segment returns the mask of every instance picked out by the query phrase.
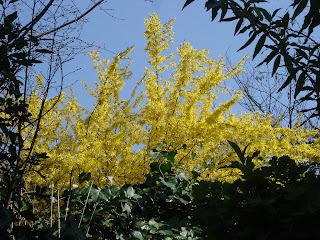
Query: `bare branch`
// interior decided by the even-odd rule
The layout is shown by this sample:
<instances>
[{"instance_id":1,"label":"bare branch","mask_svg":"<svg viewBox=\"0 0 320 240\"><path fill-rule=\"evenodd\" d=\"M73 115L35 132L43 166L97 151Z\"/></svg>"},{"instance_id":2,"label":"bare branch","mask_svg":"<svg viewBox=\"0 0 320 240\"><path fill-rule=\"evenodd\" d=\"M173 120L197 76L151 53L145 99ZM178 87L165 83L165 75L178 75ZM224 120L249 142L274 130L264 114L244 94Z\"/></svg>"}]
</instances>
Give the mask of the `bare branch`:
<instances>
[{"instance_id":1,"label":"bare branch","mask_svg":"<svg viewBox=\"0 0 320 240\"><path fill-rule=\"evenodd\" d=\"M71 21L67 22L63 24L58 27L51 30L38 35L38 36L35 37L39 38L41 37L57 31L73 23L78 21L84 17L88 14L104 1L105 0L101 0L95 4L88 10L84 13L78 17L74 19Z\"/></svg>"},{"instance_id":2,"label":"bare branch","mask_svg":"<svg viewBox=\"0 0 320 240\"><path fill-rule=\"evenodd\" d=\"M22 35L22 37L26 35L33 27L44 15L49 9L52 4L53 4L54 0L50 0L50 1L38 15L29 23L24 27L20 30L22 31L20 32L25 31Z\"/></svg>"}]
</instances>

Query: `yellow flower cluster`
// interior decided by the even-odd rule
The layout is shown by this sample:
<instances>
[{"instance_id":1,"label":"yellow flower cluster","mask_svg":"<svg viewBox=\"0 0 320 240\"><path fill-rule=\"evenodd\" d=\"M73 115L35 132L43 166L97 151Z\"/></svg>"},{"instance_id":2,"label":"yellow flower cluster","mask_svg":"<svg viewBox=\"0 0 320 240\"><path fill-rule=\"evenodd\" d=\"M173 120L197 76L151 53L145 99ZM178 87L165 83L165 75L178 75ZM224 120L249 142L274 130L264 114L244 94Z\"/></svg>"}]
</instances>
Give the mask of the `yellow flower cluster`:
<instances>
[{"instance_id":1,"label":"yellow flower cluster","mask_svg":"<svg viewBox=\"0 0 320 240\"><path fill-rule=\"evenodd\" d=\"M128 57L133 49L129 48L115 57L110 61L100 60L98 51L89 53L96 69L98 81L94 89L86 88L96 100L93 110L89 111L77 103L76 96L63 94L53 109L42 118L40 134L36 146L36 152L48 152L50 157L44 164L41 170L48 183L59 184L68 184L70 178L82 172L91 172L96 184L105 184L104 172L115 177L116 184L135 183L143 180L152 160L148 154L149 150L155 148L158 143L167 142L157 149L164 150L171 145L178 149L177 162L183 163L187 170L199 169L203 172L202 178L207 177L232 181L238 172L227 170L217 170L218 167L229 164L231 160L237 159L234 152L225 140L236 142L242 148L248 145L248 155L259 149L265 155L288 155L299 161L319 161L319 143L308 144L309 138L314 136L319 132L304 130L298 127L293 129L274 127L275 123L270 116L253 113L249 113L237 116L228 112L241 96L241 92L234 91L232 98L223 102L218 97L222 95L227 98L228 89L221 86L222 81L242 72L242 61L230 70L225 67L222 58L216 62L208 57L209 51L205 50L197 51L187 41L177 48L177 56L166 54L173 40L172 24L174 20L162 25L157 15L153 14L145 22L146 28L144 36L147 40L145 51L149 57L149 64L138 86L143 86L144 90L136 97L137 88L133 90L130 100L121 100L120 93L126 81L131 77L130 64L123 66L122 61ZM36 117L41 98L36 88L30 100L30 111ZM35 175L29 175L28 182L35 182ZM37 178L38 184L45 184L44 180ZM46 105L50 106L55 99L51 99Z\"/></svg>"}]
</instances>

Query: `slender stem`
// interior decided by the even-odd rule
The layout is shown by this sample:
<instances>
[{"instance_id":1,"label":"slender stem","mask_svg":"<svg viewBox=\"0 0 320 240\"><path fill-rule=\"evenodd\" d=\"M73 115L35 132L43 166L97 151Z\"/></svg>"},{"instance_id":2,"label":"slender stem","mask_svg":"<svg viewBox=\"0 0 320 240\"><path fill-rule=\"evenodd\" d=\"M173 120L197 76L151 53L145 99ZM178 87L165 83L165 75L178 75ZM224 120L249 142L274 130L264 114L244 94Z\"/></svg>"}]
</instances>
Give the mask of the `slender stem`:
<instances>
[{"instance_id":1,"label":"slender stem","mask_svg":"<svg viewBox=\"0 0 320 240\"><path fill-rule=\"evenodd\" d=\"M93 218L94 212L95 211L98 204L99 203L95 203L93 209L91 216L89 221L87 230L86 234L88 235L90 227L90 224Z\"/></svg>"},{"instance_id":2,"label":"slender stem","mask_svg":"<svg viewBox=\"0 0 320 240\"><path fill-rule=\"evenodd\" d=\"M54 1L55 0L50 0L50 1L38 15L29 23L21 29L21 33L23 31L25 32L20 36L23 37L33 28L33 27L45 14L49 9L53 3Z\"/></svg>"},{"instance_id":3,"label":"slender stem","mask_svg":"<svg viewBox=\"0 0 320 240\"><path fill-rule=\"evenodd\" d=\"M71 171L70 177L69 188L69 195L68 197L66 209L65 220L66 222L67 216L69 211L71 211L71 203L70 203L72 192L71 193L72 189L72 178L74 170L73 168Z\"/></svg>"},{"instance_id":4,"label":"slender stem","mask_svg":"<svg viewBox=\"0 0 320 240\"><path fill-rule=\"evenodd\" d=\"M78 21L82 18L86 16L88 14L104 1L105 0L101 0L95 4L88 10L84 13L78 17L72 20L61 25L60 26L46 32L42 33L35 37L40 38L43 36L47 35L51 33L56 32L62 28L63 28L73 23Z\"/></svg>"},{"instance_id":5,"label":"slender stem","mask_svg":"<svg viewBox=\"0 0 320 240\"><path fill-rule=\"evenodd\" d=\"M87 196L83 210L81 216L78 227L80 228L81 224L84 214L85 210L88 200L91 190L93 183L91 183Z\"/></svg>"},{"instance_id":6,"label":"slender stem","mask_svg":"<svg viewBox=\"0 0 320 240\"><path fill-rule=\"evenodd\" d=\"M49 214L51 214L50 219L50 227L52 227L53 219L53 183L51 186L51 210L50 208L51 213Z\"/></svg>"},{"instance_id":7,"label":"slender stem","mask_svg":"<svg viewBox=\"0 0 320 240\"><path fill-rule=\"evenodd\" d=\"M60 239L60 228L61 230L60 221L60 203L59 205L60 197L59 193L60 195L59 191L60 193L59 187L58 185L57 199L58 197L57 201L58 200L57 204L58 206L58 236Z\"/></svg>"}]
</instances>

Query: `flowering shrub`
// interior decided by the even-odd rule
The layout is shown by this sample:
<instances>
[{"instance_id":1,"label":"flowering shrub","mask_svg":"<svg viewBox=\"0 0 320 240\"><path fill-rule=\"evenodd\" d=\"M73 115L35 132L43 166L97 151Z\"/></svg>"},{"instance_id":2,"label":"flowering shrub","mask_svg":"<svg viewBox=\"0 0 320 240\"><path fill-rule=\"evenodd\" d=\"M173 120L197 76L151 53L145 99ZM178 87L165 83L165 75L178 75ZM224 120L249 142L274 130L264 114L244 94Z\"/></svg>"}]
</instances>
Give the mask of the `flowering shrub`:
<instances>
[{"instance_id":1,"label":"flowering shrub","mask_svg":"<svg viewBox=\"0 0 320 240\"><path fill-rule=\"evenodd\" d=\"M56 102L53 109L44 116L41 123L42 127L36 145L36 152L47 152L49 157L40 169L47 182L57 184L68 184L72 177L82 172L91 172L93 181L98 185L106 184L104 176L105 171L113 176L117 185L142 182L152 160L147 153L157 145L158 151L167 150L170 145L177 148L176 162L183 163L187 171L200 170L202 179L206 178L233 181L238 177L239 171L230 168L220 169L221 166L229 165L235 154L225 140L236 142L242 147L247 146L248 155L259 149L264 156L281 156L286 153L297 161L315 161L319 160L318 141L311 145L307 142L319 132L301 129L297 126L292 129L279 127L273 117L256 113L249 113L237 115L228 112L241 96L241 92L235 91L221 85L223 81L241 73L243 60L236 66L230 69L223 65L223 59L215 61L208 57L209 50L196 50L187 42L181 44L177 49L177 54L168 53L173 40L172 26L174 19L162 25L157 15L153 14L145 22L146 29L144 37L147 41L145 51L149 58L149 64L129 99L122 99L120 93L125 83L132 75L130 70L131 60L125 67L123 62L128 58L134 48L129 48L116 56L111 60L100 60L98 52L94 51L90 53L98 79L94 89L84 86L96 101L91 111L79 104L75 95L63 93L60 99L52 99L45 104L48 109ZM30 111L35 117L40 101L41 76L38 76L39 87L35 89L30 99ZM28 181L43 184L43 179L30 175ZM230 90L234 93L229 100L221 100L221 96L225 99ZM257 163L262 161L258 159L253 160Z\"/></svg>"}]
</instances>

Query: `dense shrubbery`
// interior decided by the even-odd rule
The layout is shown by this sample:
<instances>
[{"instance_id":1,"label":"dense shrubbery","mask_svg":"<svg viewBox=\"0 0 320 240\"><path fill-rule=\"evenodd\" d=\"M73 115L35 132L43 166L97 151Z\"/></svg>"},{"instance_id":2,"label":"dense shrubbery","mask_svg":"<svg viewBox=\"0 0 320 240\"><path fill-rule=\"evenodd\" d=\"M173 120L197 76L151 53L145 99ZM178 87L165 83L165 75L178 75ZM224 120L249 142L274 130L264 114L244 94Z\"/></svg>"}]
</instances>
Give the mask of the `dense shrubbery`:
<instances>
[{"instance_id":1,"label":"dense shrubbery","mask_svg":"<svg viewBox=\"0 0 320 240\"><path fill-rule=\"evenodd\" d=\"M90 182L91 175L83 173L79 177L79 184L84 181L89 183L73 189L61 189L60 192L51 193L49 189L37 189L35 208L42 211L35 215L33 220L22 226L15 226L20 233L22 229L28 233L27 239L46 238L81 239L228 239L310 239L319 235L319 224L317 220L320 216L320 193L314 190L320 188L320 181L317 174L317 164L311 165L296 164L295 161L286 156L267 159L260 158L258 151L251 156L245 156L245 151L241 152L237 145L230 143L239 156L229 167L242 171L241 178L231 183L212 180L198 180L199 173L195 171L191 172L184 171L181 165L175 163L176 151L162 152L154 152L153 157L158 158L163 158L167 160L155 161L150 166L150 174L146 174L144 183L119 187L111 185L107 185L100 188ZM258 157L264 163L256 167L252 160ZM50 205L55 202L55 207L51 207L53 214L52 222L50 218ZM1 225L11 228L2 216ZM24 208L32 208L31 204L24 203ZM110 176L106 175L106 179L113 180ZM57 207L59 201L59 212Z\"/></svg>"},{"instance_id":2,"label":"dense shrubbery","mask_svg":"<svg viewBox=\"0 0 320 240\"><path fill-rule=\"evenodd\" d=\"M320 185L317 169L318 164L311 165L297 164L287 156L279 157L281 158L273 157L260 167L256 167L252 162L254 158L259 156L259 151L250 156L245 157L243 152L235 145L231 142L236 150L241 161L235 161L229 167L241 170L242 174L241 178L232 183L213 181L201 181L193 188L194 204L196 207L195 214L200 220L204 235L210 239L312 239L319 234L319 224L317 220L320 215L320 194L315 191Z\"/></svg>"}]
</instances>

